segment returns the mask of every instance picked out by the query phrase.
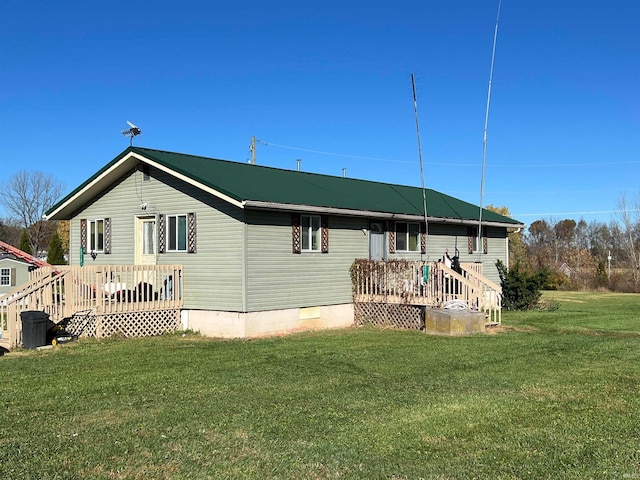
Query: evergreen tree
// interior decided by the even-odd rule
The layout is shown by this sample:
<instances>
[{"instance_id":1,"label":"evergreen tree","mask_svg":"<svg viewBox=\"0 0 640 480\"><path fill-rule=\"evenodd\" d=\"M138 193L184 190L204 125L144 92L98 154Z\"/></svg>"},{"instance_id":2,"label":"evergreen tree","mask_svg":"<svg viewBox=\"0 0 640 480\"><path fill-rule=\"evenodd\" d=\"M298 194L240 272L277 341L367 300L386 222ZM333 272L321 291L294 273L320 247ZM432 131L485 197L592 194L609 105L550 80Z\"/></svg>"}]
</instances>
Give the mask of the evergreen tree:
<instances>
[{"instance_id":1,"label":"evergreen tree","mask_svg":"<svg viewBox=\"0 0 640 480\"><path fill-rule=\"evenodd\" d=\"M549 276L548 272L544 268L536 273L529 273L522 271L519 264L514 265L511 269L507 269L503 262L497 260L496 266L500 277L503 295L503 306L508 310L524 310L535 308L539 301L541 296L540 290L543 288Z\"/></svg>"},{"instance_id":2,"label":"evergreen tree","mask_svg":"<svg viewBox=\"0 0 640 480\"><path fill-rule=\"evenodd\" d=\"M57 231L58 230L54 230L48 248L47 262L53 265L62 265L66 263L64 256L62 243L59 235Z\"/></svg>"},{"instance_id":3,"label":"evergreen tree","mask_svg":"<svg viewBox=\"0 0 640 480\"><path fill-rule=\"evenodd\" d=\"M28 233L26 229L23 229L20 238L20 242L18 248L26 253L33 255L33 251L29 239Z\"/></svg>"}]
</instances>

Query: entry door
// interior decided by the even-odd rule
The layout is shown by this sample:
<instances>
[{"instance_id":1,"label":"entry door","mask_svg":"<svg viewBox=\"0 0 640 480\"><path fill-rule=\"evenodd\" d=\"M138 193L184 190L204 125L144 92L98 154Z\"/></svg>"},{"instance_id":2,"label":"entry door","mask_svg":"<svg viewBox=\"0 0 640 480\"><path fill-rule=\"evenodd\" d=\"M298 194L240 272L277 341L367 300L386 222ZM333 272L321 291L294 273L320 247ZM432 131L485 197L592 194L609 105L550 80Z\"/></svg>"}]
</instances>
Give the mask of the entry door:
<instances>
[{"instance_id":1,"label":"entry door","mask_svg":"<svg viewBox=\"0 0 640 480\"><path fill-rule=\"evenodd\" d=\"M369 256L371 260L385 260L385 239L384 224L380 222L372 222L370 226L369 245Z\"/></svg>"},{"instance_id":2,"label":"entry door","mask_svg":"<svg viewBox=\"0 0 640 480\"><path fill-rule=\"evenodd\" d=\"M157 251L156 240L157 236L156 231L156 220L155 216L147 216L143 217L136 217L135 234L135 263L138 265L156 265L156 255Z\"/></svg>"}]
</instances>

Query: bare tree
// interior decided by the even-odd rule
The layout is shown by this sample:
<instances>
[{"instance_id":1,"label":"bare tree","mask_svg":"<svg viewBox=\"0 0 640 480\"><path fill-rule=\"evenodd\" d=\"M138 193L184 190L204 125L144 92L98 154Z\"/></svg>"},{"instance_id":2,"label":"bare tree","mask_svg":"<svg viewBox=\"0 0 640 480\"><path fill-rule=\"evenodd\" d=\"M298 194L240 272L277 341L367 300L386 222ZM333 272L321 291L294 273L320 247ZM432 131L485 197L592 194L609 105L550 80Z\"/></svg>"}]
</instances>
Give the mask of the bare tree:
<instances>
[{"instance_id":1,"label":"bare tree","mask_svg":"<svg viewBox=\"0 0 640 480\"><path fill-rule=\"evenodd\" d=\"M47 238L50 229L48 223L43 218L44 212L58 200L63 190L62 184L49 175L39 171L26 171L22 170L14 174L5 182L0 191L0 203L6 207L9 214L19 222L27 231L34 254L37 255L47 244Z\"/></svg>"},{"instance_id":2,"label":"bare tree","mask_svg":"<svg viewBox=\"0 0 640 480\"><path fill-rule=\"evenodd\" d=\"M618 240L620 248L620 252L627 266L631 271L632 278L636 289L640 286L640 195L637 196L635 200L630 203L628 202L624 193L620 195L618 202L618 219L620 223Z\"/></svg>"}]
</instances>

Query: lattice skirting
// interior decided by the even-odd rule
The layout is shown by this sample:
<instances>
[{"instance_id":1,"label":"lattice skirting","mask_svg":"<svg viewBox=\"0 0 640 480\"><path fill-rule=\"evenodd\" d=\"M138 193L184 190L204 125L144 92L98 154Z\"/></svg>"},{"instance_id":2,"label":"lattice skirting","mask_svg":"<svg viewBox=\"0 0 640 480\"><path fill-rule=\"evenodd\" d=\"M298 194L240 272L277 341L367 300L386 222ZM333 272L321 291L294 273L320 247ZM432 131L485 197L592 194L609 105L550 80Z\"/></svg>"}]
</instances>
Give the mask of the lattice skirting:
<instances>
[{"instance_id":1,"label":"lattice skirting","mask_svg":"<svg viewBox=\"0 0 640 480\"><path fill-rule=\"evenodd\" d=\"M70 333L88 337L104 338L112 336L137 337L152 336L175 331L181 327L179 309L129 312L74 317L68 324L67 329Z\"/></svg>"},{"instance_id":2,"label":"lattice skirting","mask_svg":"<svg viewBox=\"0 0 640 480\"><path fill-rule=\"evenodd\" d=\"M424 307L412 305L398 304L372 303L363 303L355 302L354 307L355 325L391 326L406 329L424 329L425 325L425 311Z\"/></svg>"}]
</instances>

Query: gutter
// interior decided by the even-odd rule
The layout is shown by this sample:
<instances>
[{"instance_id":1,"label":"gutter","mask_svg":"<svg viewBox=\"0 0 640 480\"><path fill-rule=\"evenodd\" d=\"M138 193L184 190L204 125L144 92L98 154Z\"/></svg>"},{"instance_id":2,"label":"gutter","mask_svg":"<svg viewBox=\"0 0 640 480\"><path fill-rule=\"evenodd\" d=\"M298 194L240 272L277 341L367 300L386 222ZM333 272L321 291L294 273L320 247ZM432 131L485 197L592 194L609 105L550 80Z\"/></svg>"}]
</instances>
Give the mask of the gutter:
<instances>
[{"instance_id":1,"label":"gutter","mask_svg":"<svg viewBox=\"0 0 640 480\"><path fill-rule=\"evenodd\" d=\"M308 205L288 204L250 200L244 200L242 203L242 208L247 208L296 212L302 212L345 216L349 216L395 220L410 220L419 222L425 220L423 215L400 214L384 212L327 207ZM426 220L438 223L465 225L476 225L478 220L470 219L459 219L428 216ZM524 224L515 224L500 222L488 222L484 221L483 225L487 226L511 228L523 228Z\"/></svg>"}]
</instances>

